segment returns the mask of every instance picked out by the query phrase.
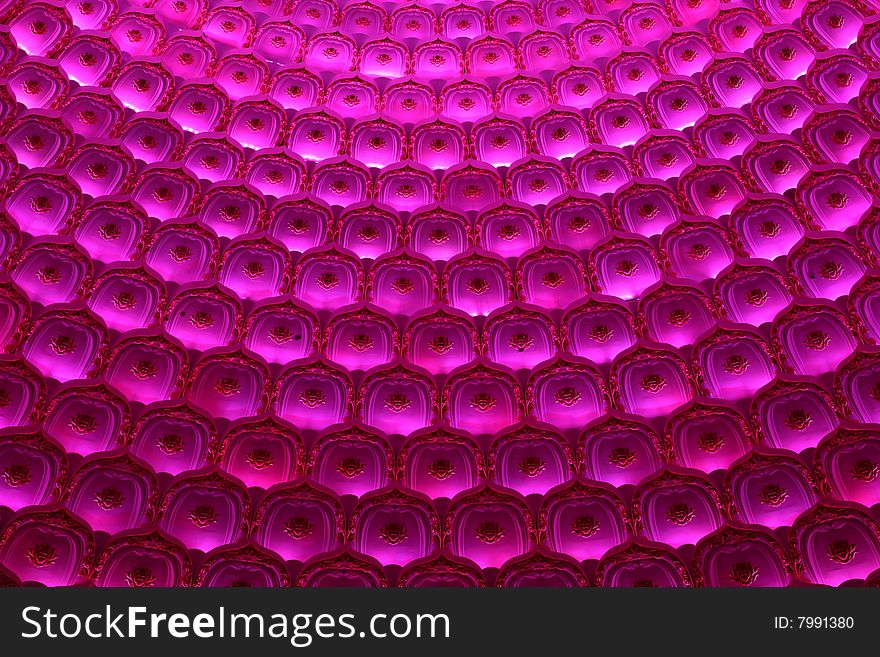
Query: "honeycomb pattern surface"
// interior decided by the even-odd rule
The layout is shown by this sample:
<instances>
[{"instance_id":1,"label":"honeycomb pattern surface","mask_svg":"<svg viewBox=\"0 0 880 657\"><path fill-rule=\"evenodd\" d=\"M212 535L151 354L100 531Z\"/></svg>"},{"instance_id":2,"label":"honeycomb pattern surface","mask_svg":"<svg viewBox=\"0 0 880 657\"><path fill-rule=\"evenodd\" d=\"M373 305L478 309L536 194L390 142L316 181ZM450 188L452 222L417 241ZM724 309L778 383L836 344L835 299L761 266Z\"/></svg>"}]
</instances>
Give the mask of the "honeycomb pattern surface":
<instances>
[{"instance_id":1,"label":"honeycomb pattern surface","mask_svg":"<svg viewBox=\"0 0 880 657\"><path fill-rule=\"evenodd\" d=\"M880 0L529 0L437 2L314 0L0 0L0 584L60 586L763 586L880 584L880 92Z\"/></svg>"}]
</instances>

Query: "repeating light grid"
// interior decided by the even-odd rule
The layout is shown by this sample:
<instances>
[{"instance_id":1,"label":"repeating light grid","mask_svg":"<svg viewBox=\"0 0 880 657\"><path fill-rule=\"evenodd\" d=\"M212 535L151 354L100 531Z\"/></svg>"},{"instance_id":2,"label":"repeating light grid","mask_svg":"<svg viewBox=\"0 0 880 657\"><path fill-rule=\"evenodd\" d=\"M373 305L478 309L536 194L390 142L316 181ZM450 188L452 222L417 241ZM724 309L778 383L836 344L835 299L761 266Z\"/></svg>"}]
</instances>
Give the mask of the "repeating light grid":
<instances>
[{"instance_id":1,"label":"repeating light grid","mask_svg":"<svg viewBox=\"0 0 880 657\"><path fill-rule=\"evenodd\" d=\"M441 2L313 0L0 0L0 584L128 586L759 586L880 584L880 221L876 203L880 177L880 1L834 0L528 0Z\"/></svg>"}]
</instances>

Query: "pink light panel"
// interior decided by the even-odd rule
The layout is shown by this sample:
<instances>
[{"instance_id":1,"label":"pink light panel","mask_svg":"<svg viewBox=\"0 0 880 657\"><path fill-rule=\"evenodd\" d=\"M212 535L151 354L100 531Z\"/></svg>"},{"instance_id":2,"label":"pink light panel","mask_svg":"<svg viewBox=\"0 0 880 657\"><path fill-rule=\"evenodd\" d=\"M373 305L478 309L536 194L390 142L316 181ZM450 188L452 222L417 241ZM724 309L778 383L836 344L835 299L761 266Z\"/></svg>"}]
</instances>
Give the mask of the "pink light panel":
<instances>
[{"instance_id":1,"label":"pink light panel","mask_svg":"<svg viewBox=\"0 0 880 657\"><path fill-rule=\"evenodd\" d=\"M880 2L845 0L391 2L236 0L1 0L0 5L0 349L0 581L58 586L440 586L773 586L880 582L880 351L880 215L875 204L880 177Z\"/></svg>"}]
</instances>

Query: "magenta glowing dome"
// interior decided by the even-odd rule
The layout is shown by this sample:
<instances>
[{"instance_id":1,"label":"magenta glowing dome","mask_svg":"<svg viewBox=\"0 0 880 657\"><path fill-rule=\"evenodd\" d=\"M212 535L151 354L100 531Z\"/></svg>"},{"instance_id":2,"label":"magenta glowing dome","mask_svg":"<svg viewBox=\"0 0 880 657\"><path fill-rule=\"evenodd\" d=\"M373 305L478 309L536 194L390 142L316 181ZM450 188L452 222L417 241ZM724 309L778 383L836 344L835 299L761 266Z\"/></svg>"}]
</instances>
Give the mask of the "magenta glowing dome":
<instances>
[{"instance_id":1,"label":"magenta glowing dome","mask_svg":"<svg viewBox=\"0 0 880 657\"><path fill-rule=\"evenodd\" d=\"M880 0L527 0L444 2L312 0L1 0L0 76L0 582L60 586L772 586L880 582L880 53Z\"/></svg>"}]
</instances>

